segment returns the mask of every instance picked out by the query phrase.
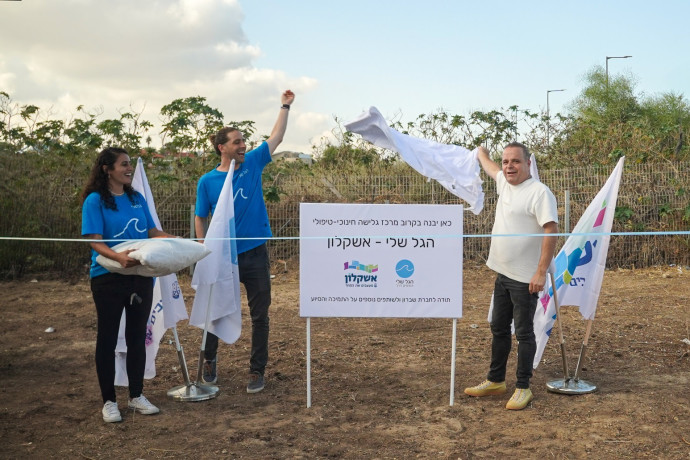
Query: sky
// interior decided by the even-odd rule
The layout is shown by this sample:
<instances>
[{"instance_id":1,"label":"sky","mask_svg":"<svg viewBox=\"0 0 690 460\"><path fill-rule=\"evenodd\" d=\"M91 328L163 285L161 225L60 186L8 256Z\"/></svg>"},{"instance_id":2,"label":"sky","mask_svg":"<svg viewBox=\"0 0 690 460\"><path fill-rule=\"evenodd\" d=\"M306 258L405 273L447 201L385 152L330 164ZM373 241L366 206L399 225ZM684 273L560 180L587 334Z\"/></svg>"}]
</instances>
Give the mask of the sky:
<instances>
[{"instance_id":1,"label":"sky","mask_svg":"<svg viewBox=\"0 0 690 460\"><path fill-rule=\"evenodd\" d=\"M566 89L549 95L550 113L565 112L584 87L584 75L596 66L605 67L606 57L632 55L627 59L609 59L609 75L634 76L641 97L672 92L690 97L690 59L688 55L690 4L687 0L649 1L625 0L562 2L545 1L379 0L352 0L345 2L319 0L0 0L0 90L8 93L15 104L35 104L56 118L70 120L80 105L114 119L122 111L142 112L142 118L160 125L160 108L176 99L201 95L229 121L254 120L259 134L269 134L279 110L281 92L289 88L296 93L285 138L278 150L309 152L340 129L338 124L354 119L370 106L376 106L388 120L406 122L440 109L456 114L518 106L533 112L546 111L547 90ZM160 144L157 128L149 134Z\"/></svg>"}]
</instances>

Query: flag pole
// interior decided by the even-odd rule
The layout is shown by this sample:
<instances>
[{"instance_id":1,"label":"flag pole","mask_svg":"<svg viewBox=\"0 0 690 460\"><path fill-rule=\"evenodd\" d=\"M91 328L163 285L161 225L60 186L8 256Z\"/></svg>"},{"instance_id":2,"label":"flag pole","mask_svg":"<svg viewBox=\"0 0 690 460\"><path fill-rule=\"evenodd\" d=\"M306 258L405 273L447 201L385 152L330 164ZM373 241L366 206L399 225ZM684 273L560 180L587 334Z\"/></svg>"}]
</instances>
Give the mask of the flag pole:
<instances>
[{"instance_id":1,"label":"flag pole","mask_svg":"<svg viewBox=\"0 0 690 460\"><path fill-rule=\"evenodd\" d=\"M591 388L591 393L597 389L596 385L579 379L579 374L582 368L587 347L589 337L590 337L593 320L588 318L587 322L585 336L584 336L574 376L574 380L581 386L585 386L586 385Z\"/></svg>"},{"instance_id":2,"label":"flag pole","mask_svg":"<svg viewBox=\"0 0 690 460\"><path fill-rule=\"evenodd\" d=\"M570 380L567 357L565 346L565 343L562 326L562 317L560 313L560 307L558 302L557 291L554 276L552 272L549 273L553 292L554 303L556 314L556 318L558 325L560 344L561 353L562 357L562 363L565 381Z\"/></svg>"},{"instance_id":3,"label":"flag pole","mask_svg":"<svg viewBox=\"0 0 690 460\"><path fill-rule=\"evenodd\" d=\"M205 321L205 324L202 336L202 341L199 356L197 370L196 383L200 383L202 380L202 374L205 355L205 348L207 339L208 331L210 324L211 298L212 299L214 284L211 284L209 293L208 298Z\"/></svg>"},{"instance_id":4,"label":"flag pole","mask_svg":"<svg viewBox=\"0 0 690 460\"><path fill-rule=\"evenodd\" d=\"M185 379L185 385L175 387L168 391L167 396L178 401L199 401L211 399L217 397L219 393L219 388L215 385L201 383L204 358L205 345L210 321L211 299L213 288L211 284L206 313L206 319L199 358L197 377L195 382L190 382L188 373L185 362L183 368L183 372ZM178 350L178 357L182 350L181 347ZM173 329L176 339L177 340L176 330ZM184 357L182 354L182 361Z\"/></svg>"},{"instance_id":5,"label":"flag pole","mask_svg":"<svg viewBox=\"0 0 690 460\"><path fill-rule=\"evenodd\" d=\"M191 383L189 377L188 369L182 346L180 344L176 326L173 326L172 330L175 341L177 354L178 354L178 358L183 375L184 383L185 381L185 386L189 386Z\"/></svg>"},{"instance_id":6,"label":"flag pole","mask_svg":"<svg viewBox=\"0 0 690 460\"><path fill-rule=\"evenodd\" d=\"M561 344L561 350L565 375L564 379L547 382L547 390L551 392L572 395L584 394L596 391L597 387L591 383L578 379L578 374L582 364L582 360L587 343L588 338L591 331L591 324L592 320L588 320L587 328L583 342L574 377L572 379L569 374L565 349L565 343L563 337L560 310L558 303L554 279L553 274L550 274L553 288L554 300Z\"/></svg>"}]
</instances>

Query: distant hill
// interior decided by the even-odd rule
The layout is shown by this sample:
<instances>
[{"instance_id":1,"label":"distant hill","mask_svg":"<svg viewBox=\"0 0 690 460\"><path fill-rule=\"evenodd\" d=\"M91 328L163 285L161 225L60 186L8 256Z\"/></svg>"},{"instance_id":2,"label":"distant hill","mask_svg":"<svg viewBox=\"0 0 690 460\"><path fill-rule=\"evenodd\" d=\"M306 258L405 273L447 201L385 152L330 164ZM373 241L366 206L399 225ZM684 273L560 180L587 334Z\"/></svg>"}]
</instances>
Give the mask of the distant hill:
<instances>
[{"instance_id":1,"label":"distant hill","mask_svg":"<svg viewBox=\"0 0 690 460\"><path fill-rule=\"evenodd\" d=\"M286 151L280 151L282 152L277 152L273 154L273 160L284 159L287 161L295 161L300 160L309 165L311 165L313 161L313 156L309 154L305 154L300 152Z\"/></svg>"}]
</instances>

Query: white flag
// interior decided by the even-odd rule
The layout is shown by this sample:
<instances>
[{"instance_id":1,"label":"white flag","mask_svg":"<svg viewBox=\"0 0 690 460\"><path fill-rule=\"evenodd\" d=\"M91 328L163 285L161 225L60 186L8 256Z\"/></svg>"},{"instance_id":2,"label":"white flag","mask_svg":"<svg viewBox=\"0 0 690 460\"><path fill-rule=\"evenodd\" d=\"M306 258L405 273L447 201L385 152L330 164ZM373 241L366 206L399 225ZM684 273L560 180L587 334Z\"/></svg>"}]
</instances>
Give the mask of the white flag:
<instances>
[{"instance_id":1,"label":"white flag","mask_svg":"<svg viewBox=\"0 0 690 460\"><path fill-rule=\"evenodd\" d=\"M479 174L480 168L477 158L477 149L471 151L465 148L455 145L444 144L403 134L389 127L380 112L375 107L371 107L356 119L344 125L347 130L359 134L366 140L377 146L398 152L404 160L414 169L426 177L437 180L444 188L465 201L470 205L470 210L475 214L479 214L483 208L484 194L482 188L482 181Z\"/></svg>"},{"instance_id":2,"label":"white flag","mask_svg":"<svg viewBox=\"0 0 690 460\"><path fill-rule=\"evenodd\" d=\"M180 287L175 273L154 279L153 301L147 325L146 346L146 361L145 378L150 379L156 376L155 361L159 345L163 335L168 328L174 327L179 320L187 319L188 317ZM139 157L132 182L133 189L143 195L147 203L148 208L157 229L163 230L156 211L153 197L141 158ZM124 310L121 319L116 352L116 371L115 384L119 386L128 386L128 378L126 370L126 357L127 349L124 336L126 315Z\"/></svg>"},{"instance_id":3,"label":"white flag","mask_svg":"<svg viewBox=\"0 0 690 460\"><path fill-rule=\"evenodd\" d=\"M234 168L233 160L225 181L205 238L205 246L212 252L196 264L191 285L196 291L190 321L191 326L205 328L207 308L210 308L210 320L209 331L228 344L234 343L240 337L241 327L241 311L238 262L237 258L232 179Z\"/></svg>"},{"instance_id":4,"label":"white flag","mask_svg":"<svg viewBox=\"0 0 690 460\"><path fill-rule=\"evenodd\" d=\"M530 173L531 177L538 181L540 181L539 175L537 167L535 155L532 153L530 157Z\"/></svg>"},{"instance_id":5,"label":"white flag","mask_svg":"<svg viewBox=\"0 0 690 460\"><path fill-rule=\"evenodd\" d=\"M584 319L594 319L599 295L603 279L610 237L603 233L610 233L613 221L624 161L624 156L619 161L608 180L586 210L563 247L556 256L554 275L559 305L568 305L577 306ZM553 297L553 287L548 276L547 282L538 302L534 320L534 327L537 343L537 352L532 366L536 368L540 360L556 319L556 313Z\"/></svg>"}]
</instances>

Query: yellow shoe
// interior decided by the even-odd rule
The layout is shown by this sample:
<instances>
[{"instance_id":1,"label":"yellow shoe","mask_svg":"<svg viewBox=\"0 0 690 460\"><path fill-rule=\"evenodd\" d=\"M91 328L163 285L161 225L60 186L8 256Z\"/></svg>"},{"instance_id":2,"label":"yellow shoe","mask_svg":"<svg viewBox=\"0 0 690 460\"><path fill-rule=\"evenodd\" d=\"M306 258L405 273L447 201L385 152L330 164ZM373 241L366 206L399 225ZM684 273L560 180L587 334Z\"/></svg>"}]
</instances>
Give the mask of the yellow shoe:
<instances>
[{"instance_id":1,"label":"yellow shoe","mask_svg":"<svg viewBox=\"0 0 690 460\"><path fill-rule=\"evenodd\" d=\"M521 389L517 388L511 398L506 405L506 409L513 410L521 410L525 408L529 402L533 400L533 395L530 389Z\"/></svg>"},{"instance_id":2,"label":"yellow shoe","mask_svg":"<svg viewBox=\"0 0 690 460\"><path fill-rule=\"evenodd\" d=\"M497 383L486 380L479 385L472 387L467 388L463 391L470 396L479 397L502 394L506 392L506 386L505 382Z\"/></svg>"}]
</instances>

